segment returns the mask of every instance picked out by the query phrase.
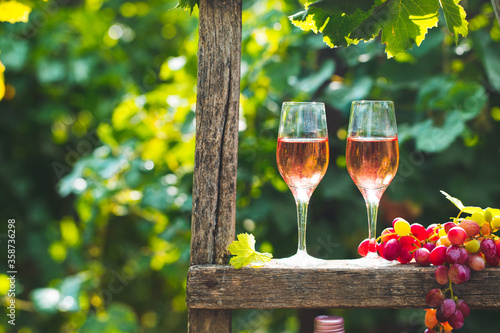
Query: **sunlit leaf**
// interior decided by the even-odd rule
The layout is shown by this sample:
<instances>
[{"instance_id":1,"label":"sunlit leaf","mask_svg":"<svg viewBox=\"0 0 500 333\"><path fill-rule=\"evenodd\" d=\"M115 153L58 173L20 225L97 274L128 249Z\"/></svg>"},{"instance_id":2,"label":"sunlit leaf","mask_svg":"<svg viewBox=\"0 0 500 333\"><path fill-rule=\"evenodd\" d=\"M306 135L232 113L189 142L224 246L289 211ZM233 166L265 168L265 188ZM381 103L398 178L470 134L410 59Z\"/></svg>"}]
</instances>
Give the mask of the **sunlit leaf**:
<instances>
[{"instance_id":1,"label":"sunlit leaf","mask_svg":"<svg viewBox=\"0 0 500 333\"><path fill-rule=\"evenodd\" d=\"M437 26L439 3L435 0L423 0L419 1L407 0L388 0L383 4L375 8L370 16L351 34L350 38L369 40L377 36L381 29L382 33L381 41L386 44L386 54L390 57L403 53L408 49L412 48L414 42L418 47L424 39L428 29Z\"/></svg>"},{"instance_id":2,"label":"sunlit leaf","mask_svg":"<svg viewBox=\"0 0 500 333\"><path fill-rule=\"evenodd\" d=\"M262 253L255 251L255 239L253 235L245 233L246 234L240 234L237 236L238 240L233 241L228 248L231 254L235 256L230 259L230 264L234 266L237 269L247 265L261 265L268 261L270 261L273 255L269 253Z\"/></svg>"},{"instance_id":3,"label":"sunlit leaf","mask_svg":"<svg viewBox=\"0 0 500 333\"><path fill-rule=\"evenodd\" d=\"M293 24L307 31L322 32L326 43L331 47L342 46L348 46L352 44L357 44L360 40L368 41L376 37L382 31L381 41L386 45L386 54L390 57L402 54L415 45L420 46L430 28L437 26L438 20L439 0L427 0L415 1L411 0L363 1L348 1L323 0L305 4L306 10L289 17Z\"/></svg>"},{"instance_id":4,"label":"sunlit leaf","mask_svg":"<svg viewBox=\"0 0 500 333\"><path fill-rule=\"evenodd\" d=\"M441 7L442 7L446 22L448 30L451 34L454 39L455 43L457 43L459 35L466 37L468 33L468 24L466 20L466 13L463 7L459 4L460 0L440 0Z\"/></svg>"},{"instance_id":5,"label":"sunlit leaf","mask_svg":"<svg viewBox=\"0 0 500 333\"><path fill-rule=\"evenodd\" d=\"M7 22L11 23L22 22L28 22L29 15L31 11L30 7L26 5L16 1L7 1L3 2L0 2L0 22Z\"/></svg>"},{"instance_id":6,"label":"sunlit leaf","mask_svg":"<svg viewBox=\"0 0 500 333\"><path fill-rule=\"evenodd\" d=\"M4 75L5 67L0 60L0 101L2 100L5 94L5 88Z\"/></svg>"},{"instance_id":7,"label":"sunlit leaf","mask_svg":"<svg viewBox=\"0 0 500 333\"><path fill-rule=\"evenodd\" d=\"M334 15L338 13L344 13L348 15L353 14L357 10L367 11L375 4L375 0L352 0L348 1L342 0L319 0L308 4L309 8L314 7L320 8L331 15Z\"/></svg>"},{"instance_id":8,"label":"sunlit leaf","mask_svg":"<svg viewBox=\"0 0 500 333\"><path fill-rule=\"evenodd\" d=\"M472 213L483 211L483 209L479 207L469 206L464 206L462 202L458 199L441 190L440 192L450 201L462 212L465 213L474 214Z\"/></svg>"},{"instance_id":9,"label":"sunlit leaf","mask_svg":"<svg viewBox=\"0 0 500 333\"><path fill-rule=\"evenodd\" d=\"M180 0L177 6L177 8L186 9L184 10L189 10L190 14L192 13L196 5L199 5L199 0Z\"/></svg>"}]
</instances>

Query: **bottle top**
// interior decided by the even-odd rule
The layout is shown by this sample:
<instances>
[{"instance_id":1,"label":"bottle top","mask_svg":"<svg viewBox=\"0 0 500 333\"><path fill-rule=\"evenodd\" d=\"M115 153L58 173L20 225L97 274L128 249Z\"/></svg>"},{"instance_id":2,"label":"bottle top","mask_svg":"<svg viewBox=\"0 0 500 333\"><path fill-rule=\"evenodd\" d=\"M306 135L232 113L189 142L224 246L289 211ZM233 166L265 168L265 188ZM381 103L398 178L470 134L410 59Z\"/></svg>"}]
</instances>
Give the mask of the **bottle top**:
<instances>
[{"instance_id":1,"label":"bottle top","mask_svg":"<svg viewBox=\"0 0 500 333\"><path fill-rule=\"evenodd\" d=\"M315 328L314 333L345 333L344 328L344 319L339 316L332 316L322 315L315 318Z\"/></svg>"}]
</instances>

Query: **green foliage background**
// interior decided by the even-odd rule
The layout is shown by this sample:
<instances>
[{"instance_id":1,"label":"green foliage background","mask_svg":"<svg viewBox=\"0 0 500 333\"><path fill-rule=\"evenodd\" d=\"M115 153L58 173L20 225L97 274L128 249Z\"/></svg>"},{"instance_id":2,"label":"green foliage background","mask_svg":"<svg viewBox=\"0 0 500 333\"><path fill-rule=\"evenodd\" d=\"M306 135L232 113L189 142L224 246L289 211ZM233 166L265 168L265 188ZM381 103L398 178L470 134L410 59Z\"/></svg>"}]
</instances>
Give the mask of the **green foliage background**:
<instances>
[{"instance_id":1,"label":"green foliage background","mask_svg":"<svg viewBox=\"0 0 500 333\"><path fill-rule=\"evenodd\" d=\"M189 261L190 215L194 154L197 48L197 9L191 14L174 8L178 1L54 0L36 3L28 24L0 24L0 59L6 67L7 96L0 104L0 134L2 231L5 236L7 218L16 218L17 302L16 332L186 332L185 279ZM292 26L287 17L303 9L303 3L289 0L246 0L243 4L242 77L237 212L237 231L254 233L260 250L282 258L295 252L296 226L293 199L276 168L275 151L280 104L287 100L314 100L326 102L332 154L329 170L311 199L308 234L309 253L322 258L357 258L356 247L367 234L365 204L346 171L344 154L349 105L355 99L394 99L401 143L401 161L398 174L384 196L379 218L380 231L397 215L425 225L446 221L456 210L439 192L441 188L469 205L500 207L498 172L500 161L500 31L489 1L469 0L466 5L470 34L456 45L442 24L430 31L422 45L388 61L379 40L347 48L329 49L320 36L303 32ZM325 310L345 316L349 332L423 332L423 310ZM234 311L234 332L298 332L303 313L290 310ZM489 331L496 321L494 312L474 311L461 332ZM5 274L0 275L0 296L5 303L8 287ZM0 333L11 329L2 315ZM5 272L6 259L1 259L0 272Z\"/></svg>"}]
</instances>

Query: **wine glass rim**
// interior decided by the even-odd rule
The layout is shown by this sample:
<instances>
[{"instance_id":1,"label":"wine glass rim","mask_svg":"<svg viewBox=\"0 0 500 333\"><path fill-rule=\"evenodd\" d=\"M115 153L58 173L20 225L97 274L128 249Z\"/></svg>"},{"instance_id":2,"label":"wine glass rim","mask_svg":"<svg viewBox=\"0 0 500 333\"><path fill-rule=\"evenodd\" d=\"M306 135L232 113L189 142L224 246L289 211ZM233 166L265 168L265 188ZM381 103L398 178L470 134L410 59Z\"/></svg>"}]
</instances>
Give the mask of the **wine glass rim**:
<instances>
[{"instance_id":1,"label":"wine glass rim","mask_svg":"<svg viewBox=\"0 0 500 333\"><path fill-rule=\"evenodd\" d=\"M351 104L358 103L390 103L395 103L391 100L356 100L351 102L353 103Z\"/></svg>"},{"instance_id":2,"label":"wine glass rim","mask_svg":"<svg viewBox=\"0 0 500 333\"><path fill-rule=\"evenodd\" d=\"M315 102L317 101L309 102L300 102L290 101L286 101L282 103L285 104L293 104L297 105L304 104L320 104L324 105L324 102Z\"/></svg>"}]
</instances>

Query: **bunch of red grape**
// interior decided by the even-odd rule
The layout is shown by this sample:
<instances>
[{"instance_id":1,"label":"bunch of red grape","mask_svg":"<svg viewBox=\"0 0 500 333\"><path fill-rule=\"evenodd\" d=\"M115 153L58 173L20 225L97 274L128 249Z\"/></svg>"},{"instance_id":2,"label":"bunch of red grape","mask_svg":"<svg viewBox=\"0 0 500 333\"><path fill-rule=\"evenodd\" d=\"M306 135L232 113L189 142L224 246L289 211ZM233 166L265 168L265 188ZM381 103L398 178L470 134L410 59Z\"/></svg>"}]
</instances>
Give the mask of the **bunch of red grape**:
<instances>
[{"instance_id":1,"label":"bunch of red grape","mask_svg":"<svg viewBox=\"0 0 500 333\"><path fill-rule=\"evenodd\" d=\"M384 230L376 241L365 240L358 246L358 252L363 256L376 250L384 259L391 261L396 260L400 263L405 264L413 261L422 266L436 265L435 278L438 284L446 286L444 290L437 288L429 291L426 298L426 303L431 309L427 309L425 323L427 327L426 333L449 332L453 329L460 329L464 324L464 318L469 315L470 309L465 301L457 298L453 293L453 284L459 284L469 281L472 271L481 271L486 265L497 266L500 262L500 238L492 233L500 229L500 210L488 208L484 210L476 207L463 207L458 217L449 222L442 224L433 224L426 228L417 223L411 224L402 218L393 219L392 227ZM472 216L465 218L459 218L464 210ZM450 297L445 296L449 291Z\"/></svg>"}]
</instances>

